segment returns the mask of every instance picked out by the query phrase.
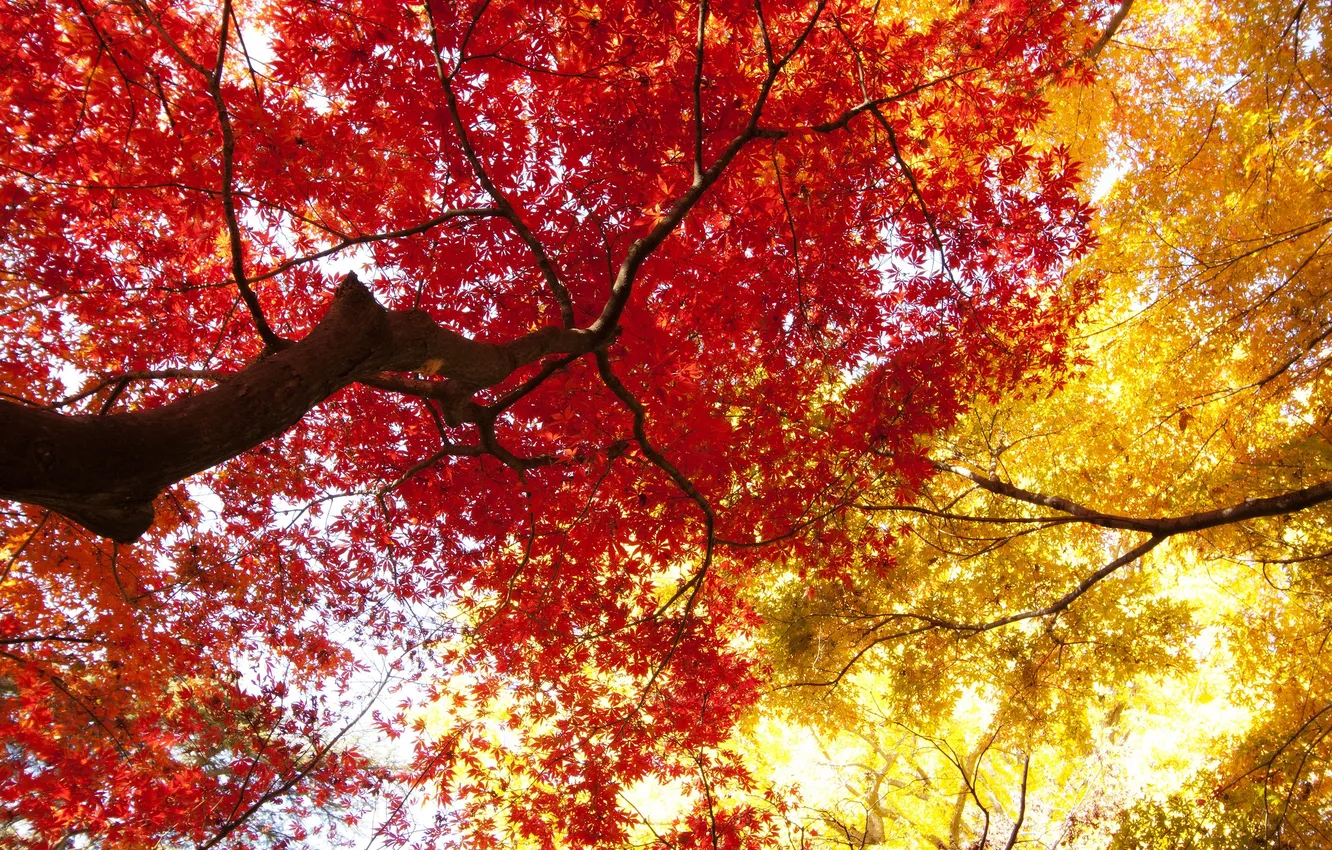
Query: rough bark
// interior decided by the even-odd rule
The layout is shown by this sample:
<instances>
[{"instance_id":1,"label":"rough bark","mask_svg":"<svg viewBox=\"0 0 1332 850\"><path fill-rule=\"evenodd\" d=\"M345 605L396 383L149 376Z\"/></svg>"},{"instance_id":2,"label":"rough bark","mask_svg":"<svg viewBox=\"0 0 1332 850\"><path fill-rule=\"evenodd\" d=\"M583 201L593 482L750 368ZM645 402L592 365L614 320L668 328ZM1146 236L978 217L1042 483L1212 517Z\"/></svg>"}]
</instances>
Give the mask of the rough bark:
<instances>
[{"instance_id":1,"label":"rough bark","mask_svg":"<svg viewBox=\"0 0 1332 850\"><path fill-rule=\"evenodd\" d=\"M439 326L422 311L390 311L381 306L353 273L340 284L326 317L304 338L262 358L211 389L154 409L106 415L61 415L46 409L0 400L0 497L50 508L98 534L120 542L134 541L153 525L153 501L167 487L259 445L285 431L338 389L386 371L422 372L449 378L472 391L504 381L516 369L550 354L579 354L593 349L595 335L578 329L545 328L503 344L471 340Z\"/></svg>"}]
</instances>

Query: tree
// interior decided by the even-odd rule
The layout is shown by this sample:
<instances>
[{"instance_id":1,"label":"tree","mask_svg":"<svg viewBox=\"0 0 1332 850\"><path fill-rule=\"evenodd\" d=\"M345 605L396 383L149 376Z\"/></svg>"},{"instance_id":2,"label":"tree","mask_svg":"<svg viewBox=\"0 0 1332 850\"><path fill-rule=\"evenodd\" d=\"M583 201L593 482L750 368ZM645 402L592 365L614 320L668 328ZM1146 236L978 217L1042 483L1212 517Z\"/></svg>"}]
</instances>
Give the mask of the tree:
<instances>
[{"instance_id":1,"label":"tree","mask_svg":"<svg viewBox=\"0 0 1332 850\"><path fill-rule=\"evenodd\" d=\"M1327 424L1327 107L1326 9L1303 3L1236 2L1193 8L1139 2L1097 58L1097 82L1055 95L1054 116L1039 134L1073 144L1073 155L1105 170L1097 247L1072 273L1098 276L1101 296L1080 330L1085 361L1060 390L978 404L933 446L941 472L907 505L887 494L862 500L859 524L889 523L899 531L894 572L880 576L871 563L848 582L776 582L763 609L793 736L810 735L823 749L805 774L816 816L865 832L868 787L884 813L888 846L1002 844L1021 827L1019 840L1063 847L1323 847L1329 842L1327 763L1329 756ZM761 743L751 745L769 775L782 772L784 757Z\"/></svg>"},{"instance_id":2,"label":"tree","mask_svg":"<svg viewBox=\"0 0 1332 850\"><path fill-rule=\"evenodd\" d=\"M748 589L786 558L814 565L821 581L888 545L888 530L853 534L829 521L870 487L916 488L933 473L925 438L956 423L969 406L1062 373L1072 324L1094 296L1093 281L1063 275L1091 243L1076 168L1062 148L1030 146L1052 90L1082 80L1122 8L1104 2L840 3L563 4L559 3L72 3L4 9L3 310L0 495L19 503L5 512L0 665L5 839L20 846L273 845L335 840L386 800L359 836L403 840L420 793L434 799L435 822L414 841L614 845L633 817L621 791L648 778L679 783L692 805L660 839L674 845L771 840L785 802L723 803L723 790L753 783L726 739L759 690ZM356 747L369 728L412 739L411 755Z\"/></svg>"}]
</instances>

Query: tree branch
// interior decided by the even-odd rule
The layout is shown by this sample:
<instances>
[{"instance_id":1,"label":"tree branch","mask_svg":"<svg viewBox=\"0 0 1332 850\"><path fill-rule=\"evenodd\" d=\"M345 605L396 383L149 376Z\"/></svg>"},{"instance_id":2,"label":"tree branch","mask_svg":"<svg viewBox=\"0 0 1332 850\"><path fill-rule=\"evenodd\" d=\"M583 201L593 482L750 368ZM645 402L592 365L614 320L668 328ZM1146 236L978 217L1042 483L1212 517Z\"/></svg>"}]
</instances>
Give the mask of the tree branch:
<instances>
[{"instance_id":1,"label":"tree branch","mask_svg":"<svg viewBox=\"0 0 1332 850\"><path fill-rule=\"evenodd\" d=\"M459 65L450 73L445 70L442 50L438 40L436 23L429 3L425 8L430 31L430 38L438 81L442 88L453 128L464 156L470 165L479 183L495 204L496 214L507 220L530 251L542 276L556 299L564 326L569 329L577 325L571 295L559 275L544 246L509 200L490 177L470 139L453 86L453 79L466 57L466 47L474 29L488 5L488 1L480 5L474 15L459 51Z\"/></svg>"},{"instance_id":2,"label":"tree branch","mask_svg":"<svg viewBox=\"0 0 1332 850\"><path fill-rule=\"evenodd\" d=\"M1020 786L1019 809L1013 828L1003 850L1012 850L1016 844L1025 818L1026 810L1030 761L1029 754L1024 757L1023 768Z\"/></svg>"},{"instance_id":3,"label":"tree branch","mask_svg":"<svg viewBox=\"0 0 1332 850\"><path fill-rule=\"evenodd\" d=\"M450 220L460 217L471 217L480 218L502 215L498 209L490 207L462 208L449 210L416 225L389 232L366 234L353 237L344 237L337 243L317 252L289 259L266 271L248 278L249 282L254 283L272 278L294 267L316 261L339 252L353 246L401 238L424 233Z\"/></svg>"},{"instance_id":4,"label":"tree branch","mask_svg":"<svg viewBox=\"0 0 1332 850\"><path fill-rule=\"evenodd\" d=\"M702 180L704 169L704 141L705 133L702 100L706 37L706 28L709 15L709 0L702 0L699 8L693 91L693 133L694 141L693 180L696 184Z\"/></svg>"},{"instance_id":5,"label":"tree branch","mask_svg":"<svg viewBox=\"0 0 1332 850\"><path fill-rule=\"evenodd\" d=\"M781 59L771 64L759 91L745 128L728 143L711 166L695 173L695 177L688 188L672 205L648 233L631 245L617 272L608 298L601 313L588 329L595 335L603 338L612 334L625 307L639 268L649 255L659 247L747 145L756 138L780 138L768 135L758 126L773 86L782 70L803 46L816 25L828 0L819 0L807 24Z\"/></svg>"},{"instance_id":6,"label":"tree branch","mask_svg":"<svg viewBox=\"0 0 1332 850\"><path fill-rule=\"evenodd\" d=\"M0 401L0 492L0 496L53 509L96 533L125 543L137 539L153 524L153 499L166 487L246 451L285 431L338 389L360 381L382 386L389 381L383 372L414 372L447 378L441 385L455 387L454 410L466 405L475 391L501 382L523 366L553 354L576 355L592 351L594 337L585 330L548 327L499 344L471 339L439 326L423 311L390 311L381 306L353 273L340 284L327 315L306 337L221 380L216 387L155 409L98 416L65 416L13 402ZM411 386L436 383L416 380Z\"/></svg>"},{"instance_id":7,"label":"tree branch","mask_svg":"<svg viewBox=\"0 0 1332 850\"><path fill-rule=\"evenodd\" d=\"M1120 28L1129 13L1133 0L1124 0L1110 20L1105 31L1095 44L1087 50L1083 57L1090 62L1094 62Z\"/></svg>"},{"instance_id":8,"label":"tree branch","mask_svg":"<svg viewBox=\"0 0 1332 850\"><path fill-rule=\"evenodd\" d=\"M978 473L964 467L935 463L937 469L950 472L971 481L987 491L1030 504L1046 507L1074 517L1078 521L1105 528L1138 531L1164 538L1178 534L1203 530L1250 519L1294 513L1332 499L1332 480L1277 496L1246 500L1227 507L1198 513L1162 518L1137 518L1099 512L1064 498L1036 493Z\"/></svg>"}]
</instances>

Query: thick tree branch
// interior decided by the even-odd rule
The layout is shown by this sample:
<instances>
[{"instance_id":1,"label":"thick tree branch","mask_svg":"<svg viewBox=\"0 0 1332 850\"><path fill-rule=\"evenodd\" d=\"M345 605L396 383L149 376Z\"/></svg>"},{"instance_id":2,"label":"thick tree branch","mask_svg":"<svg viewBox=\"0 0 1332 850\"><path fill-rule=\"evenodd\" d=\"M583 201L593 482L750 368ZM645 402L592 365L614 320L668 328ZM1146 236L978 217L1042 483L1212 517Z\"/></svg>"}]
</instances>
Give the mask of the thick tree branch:
<instances>
[{"instance_id":1,"label":"thick tree branch","mask_svg":"<svg viewBox=\"0 0 1332 850\"><path fill-rule=\"evenodd\" d=\"M122 542L135 540L153 524L153 499L168 486L248 450L285 431L338 389L360 381L382 386L391 380L383 372L415 372L446 377L442 385L467 389L454 397L458 405L465 405L475 391L503 381L517 369L551 354L577 355L593 350L593 336L586 331L549 327L503 343L473 340L441 327L422 311L390 311L381 306L354 274L348 274L339 287L326 317L303 339L220 381L215 388L155 409L100 416L65 416L13 402L0 401L0 492L0 496L51 508L94 532Z\"/></svg>"},{"instance_id":2,"label":"thick tree branch","mask_svg":"<svg viewBox=\"0 0 1332 850\"><path fill-rule=\"evenodd\" d=\"M856 506L865 510L906 510L951 520L1010 523L1059 524L1080 522L1105 528L1143 532L1149 536L1087 576L1057 599L1046 606L1014 613L991 620L966 622L921 612L902 611L876 615L864 634L869 635L891 626L897 627L905 623L918 623L869 640L829 679L816 682L801 682L798 686L835 686L867 652L878 645L936 629L975 635L1023 621L1058 615L1107 577L1142 558L1168 538L1180 534L1204 530L1249 519L1293 513L1332 500L1332 481L1277 496L1247 500L1224 508L1180 516L1160 518L1137 518L1101 513L1064 498L1035 493L961 467L936 463L936 468L961 476L990 492L1029 504L1053 509L1066 516L1024 518L1002 517L974 517L932 510L868 505Z\"/></svg>"},{"instance_id":3,"label":"thick tree branch","mask_svg":"<svg viewBox=\"0 0 1332 850\"><path fill-rule=\"evenodd\" d=\"M1150 536L1086 577L1057 600L1046 606L983 622L963 622L921 613L903 612L885 615L870 631L904 620L925 623L927 628L939 628L968 633L981 633L1021 621L1059 614L1090 589L1118 570L1137 561L1168 538L1180 534L1204 530L1250 519L1293 513L1332 500L1332 480L1277 496L1246 500L1224 508L1173 517L1157 518L1139 518L1101 513L1067 499L1032 492L962 467L935 463L937 469L954 473L997 495L1058 511L1068 517L1035 518L1018 521L1038 523L1080 522L1105 528L1143 532ZM895 633L872 641L872 645L902 636ZM977 518L977 521L1012 521L1007 519ZM937 512L923 511L932 515L942 515ZM950 514L949 519L964 519Z\"/></svg>"},{"instance_id":4,"label":"thick tree branch","mask_svg":"<svg viewBox=\"0 0 1332 850\"><path fill-rule=\"evenodd\" d=\"M1250 519L1294 513L1332 499L1332 480L1277 496L1245 500L1234 505L1209 511L1164 518L1137 518L1099 512L1064 498L1035 493L978 473L964 467L935 463L936 468L961 476L990 492L1030 504L1050 508L1075 518L1079 521L1105 528L1138 531L1162 537L1204 530Z\"/></svg>"}]
</instances>

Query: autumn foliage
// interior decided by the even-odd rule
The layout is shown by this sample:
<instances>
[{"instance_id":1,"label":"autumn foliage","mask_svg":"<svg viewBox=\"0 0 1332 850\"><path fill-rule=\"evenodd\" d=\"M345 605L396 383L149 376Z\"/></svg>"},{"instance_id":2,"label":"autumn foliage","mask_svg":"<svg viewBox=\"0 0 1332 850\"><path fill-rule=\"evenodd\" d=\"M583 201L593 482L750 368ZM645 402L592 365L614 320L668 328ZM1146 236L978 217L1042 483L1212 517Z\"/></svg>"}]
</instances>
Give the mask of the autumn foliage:
<instances>
[{"instance_id":1,"label":"autumn foliage","mask_svg":"<svg viewBox=\"0 0 1332 850\"><path fill-rule=\"evenodd\" d=\"M891 569L894 526L838 521L867 492L911 498L936 471L928 442L978 404L1044 393L1064 379L1074 324L1095 298L1095 274L1066 274L1093 243L1076 164L1061 146L1038 141L1052 94L1091 80L1090 61L1119 3L992 0L953 5L857 3L225 2L6 3L0 129L1 496L14 499L0 516L0 835L17 847L280 846L350 841L619 846L638 817L622 792L646 779L674 785L689 805L659 841L672 847L757 845L779 840L791 798L752 775L727 741L768 682L753 594L780 573L819 588Z\"/></svg>"}]
</instances>

